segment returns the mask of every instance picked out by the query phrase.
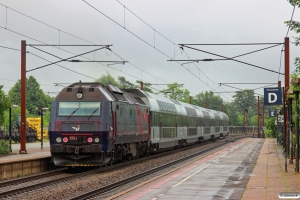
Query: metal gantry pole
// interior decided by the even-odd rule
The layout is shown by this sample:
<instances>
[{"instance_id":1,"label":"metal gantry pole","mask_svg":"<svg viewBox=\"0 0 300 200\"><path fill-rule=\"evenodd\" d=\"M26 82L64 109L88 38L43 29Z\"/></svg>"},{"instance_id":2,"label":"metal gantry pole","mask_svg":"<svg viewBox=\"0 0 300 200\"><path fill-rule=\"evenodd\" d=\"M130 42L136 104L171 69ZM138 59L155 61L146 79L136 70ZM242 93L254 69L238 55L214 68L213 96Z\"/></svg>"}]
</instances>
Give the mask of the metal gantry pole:
<instances>
[{"instance_id":1,"label":"metal gantry pole","mask_svg":"<svg viewBox=\"0 0 300 200\"><path fill-rule=\"evenodd\" d=\"M280 112L280 110L278 110L277 117L277 146L279 143L279 132L280 134L279 129L280 128L278 120L278 116ZM278 87L281 88L281 81L278 81Z\"/></svg>"},{"instance_id":2,"label":"metal gantry pole","mask_svg":"<svg viewBox=\"0 0 300 200\"><path fill-rule=\"evenodd\" d=\"M12 132L11 127L11 106L9 109L9 142L10 152L12 152L12 144L11 143L12 134L11 130Z\"/></svg>"},{"instance_id":3,"label":"metal gantry pole","mask_svg":"<svg viewBox=\"0 0 300 200\"><path fill-rule=\"evenodd\" d=\"M290 157L289 163L292 164L293 164L293 160L292 147L292 98L287 99L289 100L288 103L288 124L289 140L289 159Z\"/></svg>"},{"instance_id":4,"label":"metal gantry pole","mask_svg":"<svg viewBox=\"0 0 300 200\"><path fill-rule=\"evenodd\" d=\"M277 114L276 119L277 123L276 127L277 125L277 132L276 136L277 140L277 146L279 143L279 124L278 120L279 110L277 110Z\"/></svg>"},{"instance_id":5,"label":"metal gantry pole","mask_svg":"<svg viewBox=\"0 0 300 200\"><path fill-rule=\"evenodd\" d=\"M264 102L262 105L262 126L265 127L264 116L264 115L265 109L264 111L265 107L264 109ZM263 131L263 138L267 137L265 135L265 131Z\"/></svg>"},{"instance_id":6,"label":"metal gantry pole","mask_svg":"<svg viewBox=\"0 0 300 200\"><path fill-rule=\"evenodd\" d=\"M20 149L19 153L27 154L26 145L26 42L27 41L23 40L21 42L21 110L20 137Z\"/></svg>"},{"instance_id":7,"label":"metal gantry pole","mask_svg":"<svg viewBox=\"0 0 300 200\"><path fill-rule=\"evenodd\" d=\"M258 95L257 111L257 123L258 131L257 129L258 133L258 136L256 137L260 138L260 117L259 116L260 112L260 108L259 103L260 105L259 97Z\"/></svg>"},{"instance_id":8,"label":"metal gantry pole","mask_svg":"<svg viewBox=\"0 0 300 200\"><path fill-rule=\"evenodd\" d=\"M40 112L41 116L41 149L43 149L43 111L41 108Z\"/></svg>"},{"instance_id":9,"label":"metal gantry pole","mask_svg":"<svg viewBox=\"0 0 300 200\"><path fill-rule=\"evenodd\" d=\"M288 142L286 137L287 133L287 117L286 119L287 115L287 111L285 107L285 102L284 100L283 103L283 110L284 116L283 131L284 144L285 154L285 172L287 172L287 160L288 144L287 144ZM285 89L286 88L282 87L283 94L285 94ZM285 96L284 99L285 100Z\"/></svg>"},{"instance_id":10,"label":"metal gantry pole","mask_svg":"<svg viewBox=\"0 0 300 200\"><path fill-rule=\"evenodd\" d=\"M295 91L295 98L296 102L295 115L296 119L295 124L296 140L295 149L296 156L295 157L296 162L295 165L295 172L299 172L299 126L298 128L299 124L299 91Z\"/></svg>"},{"instance_id":11,"label":"metal gantry pole","mask_svg":"<svg viewBox=\"0 0 300 200\"><path fill-rule=\"evenodd\" d=\"M288 119L288 113L286 109L285 108L285 103L289 102L288 101L287 96L290 83L290 63L289 58L290 60L289 45L289 37L285 37L284 40L284 49L285 67L284 78L285 86L284 84L285 89L283 93L283 97L284 104L283 102L284 110L284 126L285 140L286 160L285 158L286 162L287 162L287 156L289 143L288 138L288 125L287 127ZM286 171L287 173L287 163L286 164L285 162Z\"/></svg>"}]
</instances>

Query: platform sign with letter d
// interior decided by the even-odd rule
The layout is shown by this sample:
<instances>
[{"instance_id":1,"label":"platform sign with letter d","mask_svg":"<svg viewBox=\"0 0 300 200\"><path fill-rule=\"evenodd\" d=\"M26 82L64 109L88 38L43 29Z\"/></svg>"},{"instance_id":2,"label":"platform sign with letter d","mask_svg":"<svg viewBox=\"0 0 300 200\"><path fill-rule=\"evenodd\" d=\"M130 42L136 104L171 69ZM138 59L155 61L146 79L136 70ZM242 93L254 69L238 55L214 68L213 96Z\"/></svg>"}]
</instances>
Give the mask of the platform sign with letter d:
<instances>
[{"instance_id":1,"label":"platform sign with letter d","mask_svg":"<svg viewBox=\"0 0 300 200\"><path fill-rule=\"evenodd\" d=\"M282 90L279 86L278 88L264 88L264 105L282 105Z\"/></svg>"}]
</instances>

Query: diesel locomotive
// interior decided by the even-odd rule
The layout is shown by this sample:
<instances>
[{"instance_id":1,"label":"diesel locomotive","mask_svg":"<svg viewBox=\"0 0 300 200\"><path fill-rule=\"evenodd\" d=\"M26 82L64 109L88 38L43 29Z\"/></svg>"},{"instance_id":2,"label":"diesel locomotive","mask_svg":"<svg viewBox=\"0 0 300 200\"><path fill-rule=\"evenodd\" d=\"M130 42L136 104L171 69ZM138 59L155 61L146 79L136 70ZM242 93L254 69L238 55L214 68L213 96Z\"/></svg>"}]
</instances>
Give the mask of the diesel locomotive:
<instances>
[{"instance_id":1,"label":"diesel locomotive","mask_svg":"<svg viewBox=\"0 0 300 200\"><path fill-rule=\"evenodd\" d=\"M181 102L150 93L137 89L128 89L124 90L112 85L104 86L98 83L90 83L78 82L63 88L61 92L55 98L52 103L49 130L50 148L52 161L57 166L100 166L110 164L122 160L128 160L147 155L151 153L179 147L211 139L227 136L229 132L229 120L227 115L223 112L212 110Z\"/></svg>"}]
</instances>

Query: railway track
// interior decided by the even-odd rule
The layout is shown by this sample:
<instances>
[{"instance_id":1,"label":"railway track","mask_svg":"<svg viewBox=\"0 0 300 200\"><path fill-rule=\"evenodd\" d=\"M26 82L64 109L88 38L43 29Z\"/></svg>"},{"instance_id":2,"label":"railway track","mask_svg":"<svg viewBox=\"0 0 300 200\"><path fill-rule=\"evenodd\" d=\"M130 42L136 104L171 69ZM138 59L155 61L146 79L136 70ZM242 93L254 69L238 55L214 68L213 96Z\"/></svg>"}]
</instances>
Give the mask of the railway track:
<instances>
[{"instance_id":1,"label":"railway track","mask_svg":"<svg viewBox=\"0 0 300 200\"><path fill-rule=\"evenodd\" d=\"M238 139L243 138L246 136L242 136L244 137L240 137L232 138L226 142L222 143L219 143L208 148L204 150L198 152L186 157L173 161L161 166L152 169L147 171L128 178L112 184L102 187L100 187L97 189L86 193L72 198L72 200L80 200L85 199L96 198L100 195L107 192L131 182L144 177L148 175L152 174L156 172L167 168L174 165L190 159L194 157L198 156L213 150L223 146Z\"/></svg>"},{"instance_id":2,"label":"railway track","mask_svg":"<svg viewBox=\"0 0 300 200\"><path fill-rule=\"evenodd\" d=\"M0 191L0 199L7 198L41 189L42 188L50 186L58 186L59 184L68 182L73 180L77 180L90 175L101 173L107 171L116 169L121 168L127 165L132 165L132 164L169 155L172 154L197 147L198 145L192 145L184 148L152 155L147 157L140 158L136 160L129 161L102 168L99 168L83 172L73 175L68 174L68 177L51 178L51 180L40 183L32 184L30 182L40 179L46 178L42 176L52 177L64 173L63 171L52 172L48 174L41 174L36 176L17 179L15 180L0 182L0 186L8 185L16 187L16 185L23 185L18 183L30 183L26 186L10 189L8 189L13 187L5 187L4 190ZM241 138L241 136L236 136L234 137L230 137L220 141L213 147L206 150L176 161L170 163L166 165L155 168L137 176L132 177L129 179L124 180L119 183L112 184L112 185L97 189L97 191L93 191L79 196L73 199L85 199L96 194L97 195L114 188L127 183L128 182L137 179L146 175L154 172L183 161L197 155L202 154L213 149L221 146L238 138ZM206 143L202 143L201 146L208 144Z\"/></svg>"},{"instance_id":3,"label":"railway track","mask_svg":"<svg viewBox=\"0 0 300 200\"><path fill-rule=\"evenodd\" d=\"M50 171L43 173L38 173L40 174L33 175L26 177L19 178L15 179L11 179L6 181L1 181L0 184L0 192L2 188L8 187L10 186L22 184L28 182L37 180L43 178L51 177L54 176L59 175L64 172L63 171L67 169L68 168L62 168L58 169Z\"/></svg>"}]
</instances>

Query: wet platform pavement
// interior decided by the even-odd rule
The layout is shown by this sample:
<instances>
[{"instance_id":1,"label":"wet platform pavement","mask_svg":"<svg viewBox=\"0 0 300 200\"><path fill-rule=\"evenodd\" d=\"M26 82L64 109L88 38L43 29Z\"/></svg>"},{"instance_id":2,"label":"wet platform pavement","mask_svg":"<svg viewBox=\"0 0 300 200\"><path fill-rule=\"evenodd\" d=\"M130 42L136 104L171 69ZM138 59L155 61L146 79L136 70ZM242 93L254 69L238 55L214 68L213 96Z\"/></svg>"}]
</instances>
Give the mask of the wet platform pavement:
<instances>
[{"instance_id":1,"label":"wet platform pavement","mask_svg":"<svg viewBox=\"0 0 300 200\"><path fill-rule=\"evenodd\" d=\"M237 200L241 199L246 200L270 200L279 199L278 194L281 192L300 192L300 178L299 174L294 173L294 165L288 164L288 172L285 172L284 163L284 155L280 147L276 145L276 139L246 138L236 142L227 147L208 156L190 163L179 169L174 170L144 183L142 183L133 188L111 197L110 199L150 199L154 200L159 199L202 199Z\"/></svg>"},{"instance_id":2,"label":"wet platform pavement","mask_svg":"<svg viewBox=\"0 0 300 200\"><path fill-rule=\"evenodd\" d=\"M260 150L265 139L262 139L245 138L229 144L228 146L214 152L205 157L201 157L182 166L173 170L171 170L157 178L154 179L136 186L134 190L131 189L115 196L111 197L111 199L170 199L174 200L177 199L217 199L222 200L226 199L237 200L242 198L243 192L248 182Z\"/></svg>"},{"instance_id":3,"label":"wet platform pavement","mask_svg":"<svg viewBox=\"0 0 300 200\"><path fill-rule=\"evenodd\" d=\"M37 142L35 143L26 143L26 147L27 153L25 154L22 153L22 154L19 153L20 149L20 144L12 144L12 151L10 154L2 156L0 156L0 164L7 163L9 163L17 161L22 161L34 159L49 157L51 156L50 150L50 146L49 142L44 142L43 144L43 148L41 148L41 143Z\"/></svg>"},{"instance_id":4,"label":"wet platform pavement","mask_svg":"<svg viewBox=\"0 0 300 200\"><path fill-rule=\"evenodd\" d=\"M253 171L250 179L246 187L243 195L242 200L251 200L255 199L270 200L279 199L278 194L282 192L299 193L300 195L300 174L295 172L295 164L289 164L289 161L287 161L287 172L285 172L285 158L284 153L280 147L276 143L276 139L266 139L260 153ZM295 160L292 162L295 163Z\"/></svg>"}]
</instances>

